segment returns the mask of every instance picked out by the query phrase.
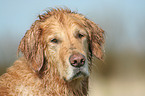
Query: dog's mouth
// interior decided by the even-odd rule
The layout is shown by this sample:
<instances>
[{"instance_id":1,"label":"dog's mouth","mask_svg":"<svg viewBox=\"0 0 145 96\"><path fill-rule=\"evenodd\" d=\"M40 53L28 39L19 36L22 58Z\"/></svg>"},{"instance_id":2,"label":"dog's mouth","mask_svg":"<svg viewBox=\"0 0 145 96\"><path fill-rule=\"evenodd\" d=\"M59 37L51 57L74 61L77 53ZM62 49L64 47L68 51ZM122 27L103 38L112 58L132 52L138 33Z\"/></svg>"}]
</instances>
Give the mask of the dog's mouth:
<instances>
[{"instance_id":1,"label":"dog's mouth","mask_svg":"<svg viewBox=\"0 0 145 96\"><path fill-rule=\"evenodd\" d=\"M78 79L81 78L86 77L86 74L84 72L80 71L74 75L71 79L72 80Z\"/></svg>"},{"instance_id":2,"label":"dog's mouth","mask_svg":"<svg viewBox=\"0 0 145 96\"><path fill-rule=\"evenodd\" d=\"M78 70L72 70L74 71L72 76L68 79L64 78L65 81L70 82L75 80L79 80L80 78L80 80L85 78L89 76L89 73L87 73L80 69L76 69Z\"/></svg>"}]
</instances>

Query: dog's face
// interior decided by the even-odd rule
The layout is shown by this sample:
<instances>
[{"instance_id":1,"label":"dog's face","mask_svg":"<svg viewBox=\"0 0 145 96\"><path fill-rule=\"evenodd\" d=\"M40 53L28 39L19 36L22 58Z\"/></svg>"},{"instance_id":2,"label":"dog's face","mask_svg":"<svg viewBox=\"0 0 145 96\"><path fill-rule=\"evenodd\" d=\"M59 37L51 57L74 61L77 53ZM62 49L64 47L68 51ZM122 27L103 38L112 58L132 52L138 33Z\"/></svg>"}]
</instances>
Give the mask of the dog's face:
<instances>
[{"instance_id":1,"label":"dog's face","mask_svg":"<svg viewBox=\"0 0 145 96\"><path fill-rule=\"evenodd\" d=\"M41 20L34 23L31 28L25 35L20 44L18 50L21 50L25 57L31 62L30 66L38 73L46 62L43 61L47 60L48 65L52 64L51 65L56 68L61 78L67 81L70 81L78 79L82 79L88 76L89 76L89 68L90 64L89 63L89 59L91 59L92 54L97 57L97 58L102 59L103 54L102 49L101 47L104 42L104 40L103 35L104 31L91 21L87 19L83 16L79 14L68 12L64 10L55 10L56 12L50 14L50 13L46 14L39 18L41 19ZM51 16L48 15L53 15Z\"/></svg>"},{"instance_id":2,"label":"dog's face","mask_svg":"<svg viewBox=\"0 0 145 96\"><path fill-rule=\"evenodd\" d=\"M89 53L88 46L88 32L81 26L80 26L79 22L74 19L78 19L76 18L72 18L72 17L68 15L64 15L63 20L64 21L61 21L58 19L52 16L52 17L45 20L45 22L41 23L41 27L43 31L45 43L47 44L45 51L45 54L48 60L49 61L53 61L53 64L56 64L59 72L61 77L65 79L66 81L70 81L74 79L85 77L86 77L89 75L88 64L88 51Z\"/></svg>"}]
</instances>

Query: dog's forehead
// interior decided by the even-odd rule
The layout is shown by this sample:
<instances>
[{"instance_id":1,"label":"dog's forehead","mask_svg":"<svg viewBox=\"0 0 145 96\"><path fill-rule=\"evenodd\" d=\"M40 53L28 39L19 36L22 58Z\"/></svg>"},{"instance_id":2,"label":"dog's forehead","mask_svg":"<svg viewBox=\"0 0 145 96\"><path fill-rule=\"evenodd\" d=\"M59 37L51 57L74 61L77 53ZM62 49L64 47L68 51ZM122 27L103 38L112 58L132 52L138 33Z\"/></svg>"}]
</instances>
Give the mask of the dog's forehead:
<instances>
[{"instance_id":1,"label":"dog's forehead","mask_svg":"<svg viewBox=\"0 0 145 96\"><path fill-rule=\"evenodd\" d=\"M75 17L70 15L64 15L64 16L60 18L60 17L53 16L49 18L47 18L44 22L40 23L42 24L40 25L44 32L47 33L49 32L50 35L55 33L56 35L57 33L60 34L58 33L64 34L68 33L70 35L71 35L70 33L72 33L78 30L84 30L84 26L81 19Z\"/></svg>"}]
</instances>

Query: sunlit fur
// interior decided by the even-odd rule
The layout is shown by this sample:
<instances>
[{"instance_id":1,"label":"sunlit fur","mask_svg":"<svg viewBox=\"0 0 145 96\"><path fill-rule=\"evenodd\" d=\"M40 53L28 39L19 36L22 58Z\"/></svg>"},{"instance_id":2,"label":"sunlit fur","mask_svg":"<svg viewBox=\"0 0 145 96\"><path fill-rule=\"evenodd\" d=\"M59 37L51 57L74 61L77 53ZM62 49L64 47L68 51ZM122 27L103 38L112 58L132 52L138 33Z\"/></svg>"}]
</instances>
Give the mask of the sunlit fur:
<instances>
[{"instance_id":1,"label":"sunlit fur","mask_svg":"<svg viewBox=\"0 0 145 96\"><path fill-rule=\"evenodd\" d=\"M53 9L39 16L39 20L36 20L31 27L26 33L22 39L17 52L21 51L24 55L24 56L15 61L14 65L7 70L7 73L3 74L0 78L0 96L12 96L10 95L17 96L57 96L86 96L88 89L88 77L90 73L91 67L91 59L93 55L102 60L103 58L103 50L104 36L103 38L104 31L100 28L94 23L86 18L82 15L71 11L67 9ZM85 64L80 69L83 74L75 77L76 73L79 70L70 65L69 59L70 55L77 53L84 55L86 60ZM79 38L79 34L83 35L83 37Z\"/></svg>"}]
</instances>

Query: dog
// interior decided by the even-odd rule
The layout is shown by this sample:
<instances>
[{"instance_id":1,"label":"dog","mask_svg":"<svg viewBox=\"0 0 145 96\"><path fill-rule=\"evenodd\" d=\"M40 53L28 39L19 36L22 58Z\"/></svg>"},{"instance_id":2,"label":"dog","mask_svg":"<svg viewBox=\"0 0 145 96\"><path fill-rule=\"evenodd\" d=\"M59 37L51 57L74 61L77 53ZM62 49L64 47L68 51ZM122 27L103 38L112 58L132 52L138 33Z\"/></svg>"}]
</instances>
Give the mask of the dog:
<instances>
[{"instance_id":1,"label":"dog","mask_svg":"<svg viewBox=\"0 0 145 96\"><path fill-rule=\"evenodd\" d=\"M93 22L88 19L82 15L75 12L73 12L68 9L56 8L57 9L52 9L41 15L39 15L39 19L35 21L22 39L18 48L18 52L22 52L23 56L19 58L19 59L15 61L14 65L8 68L7 72L3 74L0 78L0 96L58 96L86 96L88 89L88 79L91 69L92 62L92 57L94 56L103 61L103 53L104 35L104 31L100 28Z\"/></svg>"}]
</instances>

